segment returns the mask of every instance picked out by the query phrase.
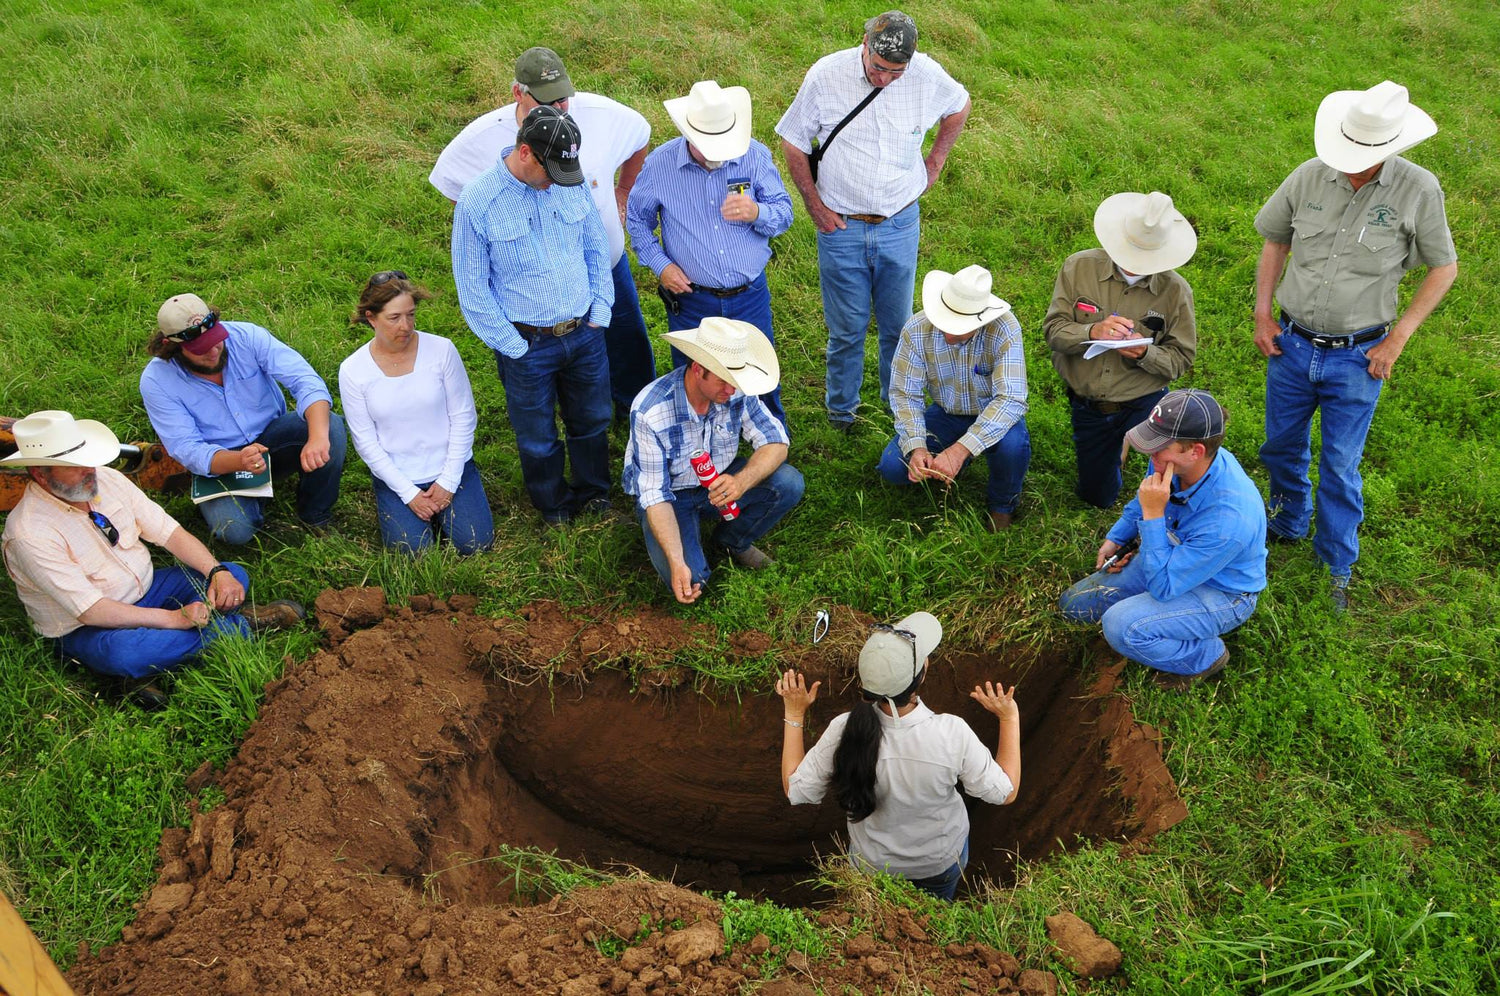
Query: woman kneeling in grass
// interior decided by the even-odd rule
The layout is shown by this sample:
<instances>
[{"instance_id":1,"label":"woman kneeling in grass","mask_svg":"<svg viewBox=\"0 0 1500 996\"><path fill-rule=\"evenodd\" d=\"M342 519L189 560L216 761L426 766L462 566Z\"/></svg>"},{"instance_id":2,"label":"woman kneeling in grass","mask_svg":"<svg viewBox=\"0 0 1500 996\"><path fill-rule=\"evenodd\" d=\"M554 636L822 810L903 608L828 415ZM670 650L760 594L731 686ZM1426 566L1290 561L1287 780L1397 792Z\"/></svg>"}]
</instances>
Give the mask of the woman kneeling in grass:
<instances>
[{"instance_id":1,"label":"woman kneeling in grass","mask_svg":"<svg viewBox=\"0 0 1500 996\"><path fill-rule=\"evenodd\" d=\"M470 382L456 347L448 339L415 330L414 320L417 302L431 297L425 290L415 287L404 272L397 270L373 274L363 291L353 321L371 326L374 337L342 362L339 381L345 419L358 452L372 473L380 529L384 546L415 554L427 549L441 534L464 556L490 547L494 537L493 516L472 454L477 418Z\"/></svg>"},{"instance_id":2,"label":"woman kneeling in grass","mask_svg":"<svg viewBox=\"0 0 1500 996\"><path fill-rule=\"evenodd\" d=\"M877 625L859 655L859 677L864 704L833 719L811 751L803 751L803 726L808 707L815 701L821 681L808 688L803 675L790 669L777 681L776 692L785 701L782 784L792 804L819 804L830 786L847 816L851 856L858 867L905 877L922 890L951 901L969 857L969 818L958 788L988 803L1004 805L1014 800L1020 784L1020 720L1013 690L987 682L970 695L999 720L999 745L993 758L962 717L932 712L915 694L927 674L928 656L941 640L942 626L930 613L917 612L892 625Z\"/></svg>"}]
</instances>

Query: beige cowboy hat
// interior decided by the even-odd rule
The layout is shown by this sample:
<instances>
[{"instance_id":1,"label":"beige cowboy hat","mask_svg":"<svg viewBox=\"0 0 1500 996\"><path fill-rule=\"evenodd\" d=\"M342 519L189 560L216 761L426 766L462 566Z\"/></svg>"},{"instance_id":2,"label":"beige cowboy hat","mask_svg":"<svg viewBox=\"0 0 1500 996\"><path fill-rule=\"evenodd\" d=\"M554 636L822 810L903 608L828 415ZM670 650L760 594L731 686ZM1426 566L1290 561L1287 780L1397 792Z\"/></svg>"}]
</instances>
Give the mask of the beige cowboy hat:
<instances>
[{"instance_id":1,"label":"beige cowboy hat","mask_svg":"<svg viewBox=\"0 0 1500 996\"><path fill-rule=\"evenodd\" d=\"M1157 190L1147 194L1132 192L1119 193L1105 199L1096 210L1093 223L1096 237L1114 263L1133 274L1148 275L1176 268L1188 262L1196 251L1197 237L1191 224L1174 206L1171 197Z\"/></svg>"},{"instance_id":2,"label":"beige cowboy hat","mask_svg":"<svg viewBox=\"0 0 1500 996\"><path fill-rule=\"evenodd\" d=\"M1410 102L1407 87L1386 80L1364 91L1337 91L1326 96L1320 105L1315 119L1314 136L1317 157L1331 168L1346 173L1358 173L1370 168L1434 135L1438 130L1433 118Z\"/></svg>"},{"instance_id":3,"label":"beige cowboy hat","mask_svg":"<svg viewBox=\"0 0 1500 996\"><path fill-rule=\"evenodd\" d=\"M771 341L760 329L748 322L717 317L705 318L698 328L665 333L665 338L684 354L747 395L762 395L775 390L779 383L779 363Z\"/></svg>"},{"instance_id":4,"label":"beige cowboy hat","mask_svg":"<svg viewBox=\"0 0 1500 996\"><path fill-rule=\"evenodd\" d=\"M982 266L971 265L952 274L939 270L930 270L924 278L922 292L923 309L927 320L940 331L953 335L967 334L1010 312L1009 304L991 293L992 280L990 272Z\"/></svg>"},{"instance_id":5,"label":"beige cowboy hat","mask_svg":"<svg viewBox=\"0 0 1500 996\"><path fill-rule=\"evenodd\" d=\"M675 126L709 160L722 161L738 158L749 149L751 138L751 98L748 90L741 86L721 88L715 80L695 82L688 96L666 100L663 104Z\"/></svg>"},{"instance_id":6,"label":"beige cowboy hat","mask_svg":"<svg viewBox=\"0 0 1500 996\"><path fill-rule=\"evenodd\" d=\"M14 423L12 430L18 450L0 461L9 466L101 467L119 457L120 443L114 433L103 423L91 420L76 420L68 411L46 410L34 413Z\"/></svg>"}]
</instances>

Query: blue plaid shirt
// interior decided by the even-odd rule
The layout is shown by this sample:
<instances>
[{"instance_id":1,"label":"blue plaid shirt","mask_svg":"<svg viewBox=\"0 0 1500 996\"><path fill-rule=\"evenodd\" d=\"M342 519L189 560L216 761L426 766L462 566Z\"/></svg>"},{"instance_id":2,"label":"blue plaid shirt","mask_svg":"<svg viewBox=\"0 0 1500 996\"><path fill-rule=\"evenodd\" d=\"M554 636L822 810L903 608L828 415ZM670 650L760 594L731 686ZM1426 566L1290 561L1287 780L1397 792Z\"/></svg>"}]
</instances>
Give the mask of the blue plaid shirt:
<instances>
[{"instance_id":1,"label":"blue plaid shirt","mask_svg":"<svg viewBox=\"0 0 1500 996\"><path fill-rule=\"evenodd\" d=\"M673 492L701 486L689 458L697 450L708 450L718 471L724 472L737 456L741 438L757 449L769 443L789 444L789 434L758 397L736 392L726 404L712 403L704 416L694 411L686 395L685 376L688 366L680 367L650 383L633 401L630 413L630 435L624 458L623 489L637 497L641 508L676 500Z\"/></svg>"},{"instance_id":2,"label":"blue plaid shirt","mask_svg":"<svg viewBox=\"0 0 1500 996\"><path fill-rule=\"evenodd\" d=\"M925 318L925 312L918 312L905 324L892 365L889 396L903 456L927 445L924 391L950 415L976 416L972 426L959 440L975 456L999 441L1028 411L1028 394L1020 324L1010 312L980 328L969 340L953 345Z\"/></svg>"},{"instance_id":3,"label":"blue plaid shirt","mask_svg":"<svg viewBox=\"0 0 1500 996\"><path fill-rule=\"evenodd\" d=\"M745 154L710 172L692 159L686 139L681 136L658 147L647 158L629 196L626 224L639 261L658 275L674 261L693 283L716 288L733 288L750 282L762 273L770 257L769 238L786 231L792 223L792 203L767 147L754 139ZM755 222L728 222L720 214L721 205L732 190L750 195L761 205ZM654 234L659 222L661 243Z\"/></svg>"},{"instance_id":4,"label":"blue plaid shirt","mask_svg":"<svg viewBox=\"0 0 1500 996\"><path fill-rule=\"evenodd\" d=\"M592 325L609 326L613 296L609 246L594 203L584 186L533 189L515 177L504 163L505 151L500 162L465 186L455 208L451 255L457 294L468 327L487 345L512 359L526 354L529 345L512 323L547 326L586 315Z\"/></svg>"}]
</instances>

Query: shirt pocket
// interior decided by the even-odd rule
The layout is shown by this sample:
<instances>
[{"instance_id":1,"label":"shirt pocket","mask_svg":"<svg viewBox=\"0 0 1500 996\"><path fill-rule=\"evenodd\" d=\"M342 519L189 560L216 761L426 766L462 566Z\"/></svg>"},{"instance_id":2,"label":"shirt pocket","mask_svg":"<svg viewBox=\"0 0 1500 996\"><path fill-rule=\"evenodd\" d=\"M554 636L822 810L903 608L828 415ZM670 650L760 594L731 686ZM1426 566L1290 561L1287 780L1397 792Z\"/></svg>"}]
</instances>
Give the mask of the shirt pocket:
<instances>
[{"instance_id":1,"label":"shirt pocket","mask_svg":"<svg viewBox=\"0 0 1500 996\"><path fill-rule=\"evenodd\" d=\"M1393 270L1399 273L1404 254L1401 250L1399 233L1393 230L1367 229L1360 234L1350 253L1351 265L1356 273L1369 276L1380 276Z\"/></svg>"},{"instance_id":2,"label":"shirt pocket","mask_svg":"<svg viewBox=\"0 0 1500 996\"><path fill-rule=\"evenodd\" d=\"M541 261L537 233L533 233L530 216L509 216L491 220L486 232L492 255L499 266L513 272L522 272L539 268Z\"/></svg>"},{"instance_id":3,"label":"shirt pocket","mask_svg":"<svg viewBox=\"0 0 1500 996\"><path fill-rule=\"evenodd\" d=\"M1328 261L1331 256L1338 220L1329 218L1320 213L1305 212L1295 217L1293 222L1294 234L1292 254L1300 259L1302 264L1320 266Z\"/></svg>"}]
</instances>

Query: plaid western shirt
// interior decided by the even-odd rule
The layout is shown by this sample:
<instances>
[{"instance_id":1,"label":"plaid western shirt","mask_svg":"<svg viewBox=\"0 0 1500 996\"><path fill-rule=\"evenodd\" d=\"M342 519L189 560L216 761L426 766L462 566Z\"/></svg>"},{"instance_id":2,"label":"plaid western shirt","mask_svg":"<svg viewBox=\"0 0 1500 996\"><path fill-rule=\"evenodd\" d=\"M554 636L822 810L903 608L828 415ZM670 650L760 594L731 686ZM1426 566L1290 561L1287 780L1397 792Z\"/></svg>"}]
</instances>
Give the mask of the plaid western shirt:
<instances>
[{"instance_id":1,"label":"plaid western shirt","mask_svg":"<svg viewBox=\"0 0 1500 996\"><path fill-rule=\"evenodd\" d=\"M980 328L970 339L953 345L926 319L925 312L918 312L905 324L892 365L890 399L903 455L927 446L924 404L924 391L950 415L976 416L972 426L959 440L975 456L995 444L1026 414L1028 394L1020 324L1010 312Z\"/></svg>"}]
</instances>

